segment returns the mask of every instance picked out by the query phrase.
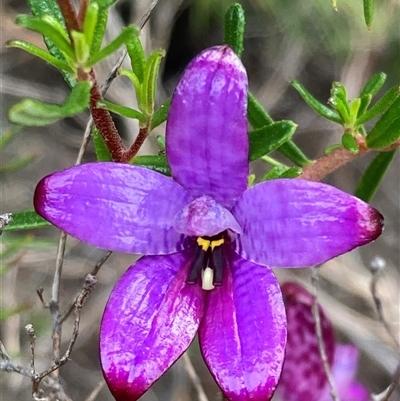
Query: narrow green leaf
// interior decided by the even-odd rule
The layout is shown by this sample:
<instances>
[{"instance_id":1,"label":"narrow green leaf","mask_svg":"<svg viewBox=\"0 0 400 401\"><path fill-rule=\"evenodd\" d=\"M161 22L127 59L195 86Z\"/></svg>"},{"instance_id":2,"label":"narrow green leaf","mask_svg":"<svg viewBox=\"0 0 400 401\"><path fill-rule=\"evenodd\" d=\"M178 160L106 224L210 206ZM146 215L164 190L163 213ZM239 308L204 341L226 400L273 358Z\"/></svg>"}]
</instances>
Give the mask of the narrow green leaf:
<instances>
[{"instance_id":1,"label":"narrow green leaf","mask_svg":"<svg viewBox=\"0 0 400 401\"><path fill-rule=\"evenodd\" d=\"M63 70L71 74L74 74L74 71L70 65L66 62L56 58L44 50L34 45L24 41L20 40L11 40L6 43L6 47L13 47L21 49L35 56L40 58L45 61L59 70Z\"/></svg>"},{"instance_id":2,"label":"narrow green leaf","mask_svg":"<svg viewBox=\"0 0 400 401\"><path fill-rule=\"evenodd\" d=\"M370 94L365 94L360 97L360 106L357 114L357 118L360 118L366 111L372 99L372 95Z\"/></svg>"},{"instance_id":3,"label":"narrow green leaf","mask_svg":"<svg viewBox=\"0 0 400 401\"><path fill-rule=\"evenodd\" d=\"M163 135L157 135L156 138L157 143L160 149L160 151L165 151L165 136Z\"/></svg>"},{"instance_id":4,"label":"narrow green leaf","mask_svg":"<svg viewBox=\"0 0 400 401\"><path fill-rule=\"evenodd\" d=\"M282 174L290 168L288 167L283 165L279 165L271 168L261 179L261 181L265 181L274 179L279 178L281 174Z\"/></svg>"},{"instance_id":5,"label":"narrow green leaf","mask_svg":"<svg viewBox=\"0 0 400 401\"><path fill-rule=\"evenodd\" d=\"M95 149L96 157L97 161L112 161L112 157L109 150L102 137L99 130L95 127L94 127L92 131L92 138Z\"/></svg>"},{"instance_id":6,"label":"narrow green leaf","mask_svg":"<svg viewBox=\"0 0 400 401\"><path fill-rule=\"evenodd\" d=\"M275 150L290 139L294 135L297 125L291 121L283 120L249 132L249 160L253 161Z\"/></svg>"},{"instance_id":7,"label":"narrow green leaf","mask_svg":"<svg viewBox=\"0 0 400 401\"><path fill-rule=\"evenodd\" d=\"M267 125L273 124L274 122L267 112L253 95L250 92L248 95L248 102L247 115L249 122L255 130L256 129L261 128ZM289 140L278 148L277 151L293 162L297 165L303 167L309 165L311 162L297 146L293 141Z\"/></svg>"},{"instance_id":8,"label":"narrow green leaf","mask_svg":"<svg viewBox=\"0 0 400 401\"><path fill-rule=\"evenodd\" d=\"M140 40L138 36L133 36L130 40L126 42L127 51L131 61L131 67L133 72L138 79L141 84L144 78L144 73L146 66L146 56L142 45Z\"/></svg>"},{"instance_id":9,"label":"narrow green leaf","mask_svg":"<svg viewBox=\"0 0 400 401\"><path fill-rule=\"evenodd\" d=\"M109 101L102 99L102 100L98 102L97 106L100 108L105 108L110 111L114 113L128 118L137 119L141 122L145 123L146 122L146 118L145 117L141 112L131 108L113 103Z\"/></svg>"},{"instance_id":10,"label":"narrow green leaf","mask_svg":"<svg viewBox=\"0 0 400 401\"><path fill-rule=\"evenodd\" d=\"M0 322L1 322L12 316L20 313L32 308L33 307L33 303L27 301L13 308L7 309L0 308ZM0 271L0 275L4 273L4 271Z\"/></svg>"},{"instance_id":11,"label":"narrow green leaf","mask_svg":"<svg viewBox=\"0 0 400 401\"><path fill-rule=\"evenodd\" d=\"M97 3L100 7L108 8L109 7L118 1L119 0L91 0Z\"/></svg>"},{"instance_id":12,"label":"narrow green leaf","mask_svg":"<svg viewBox=\"0 0 400 401\"><path fill-rule=\"evenodd\" d=\"M370 202L373 196L376 192L382 179L384 176L395 154L395 150L387 152L380 152L372 161L364 173L359 182L356 190L354 195L366 202Z\"/></svg>"},{"instance_id":13,"label":"narrow green leaf","mask_svg":"<svg viewBox=\"0 0 400 401\"><path fill-rule=\"evenodd\" d=\"M4 231L20 230L25 229L31 229L43 227L48 227L52 225L45 220L34 211L26 211L24 212L20 212L12 214L13 220L9 225L4 228Z\"/></svg>"},{"instance_id":14,"label":"narrow green leaf","mask_svg":"<svg viewBox=\"0 0 400 401\"><path fill-rule=\"evenodd\" d=\"M10 126L0 137L0 150L1 150L7 145L15 138L17 134L21 132L22 127L20 126Z\"/></svg>"},{"instance_id":15,"label":"narrow green leaf","mask_svg":"<svg viewBox=\"0 0 400 401\"><path fill-rule=\"evenodd\" d=\"M308 92L305 87L296 80L291 80L291 84L298 92L311 109L313 109L315 112L323 117L340 124L344 123L341 117L336 111L329 108L321 103Z\"/></svg>"},{"instance_id":16,"label":"narrow green leaf","mask_svg":"<svg viewBox=\"0 0 400 401\"><path fill-rule=\"evenodd\" d=\"M97 23L99 12L99 5L95 2L91 2L88 6L86 11L85 18L83 26L83 31L87 44L89 48L89 53L91 54L92 45L94 37L96 31Z\"/></svg>"},{"instance_id":17,"label":"narrow green leaf","mask_svg":"<svg viewBox=\"0 0 400 401\"><path fill-rule=\"evenodd\" d=\"M343 147L342 144L335 144L328 146L324 151L324 155L326 156L330 154L331 154L338 149L342 148Z\"/></svg>"},{"instance_id":18,"label":"narrow green leaf","mask_svg":"<svg viewBox=\"0 0 400 401\"><path fill-rule=\"evenodd\" d=\"M366 143L368 148L374 149L378 149L388 147L400 138L400 96L396 98L396 99L381 117L376 124L369 133L366 138Z\"/></svg>"},{"instance_id":19,"label":"narrow green leaf","mask_svg":"<svg viewBox=\"0 0 400 401\"><path fill-rule=\"evenodd\" d=\"M331 97L336 97L342 101L343 103L347 103L347 92L345 87L342 83L338 82L333 82L331 90Z\"/></svg>"},{"instance_id":20,"label":"narrow green leaf","mask_svg":"<svg viewBox=\"0 0 400 401\"><path fill-rule=\"evenodd\" d=\"M356 98L351 102L350 107L349 123L351 127L354 127L354 125L356 121L361 104L361 100L360 98Z\"/></svg>"},{"instance_id":21,"label":"narrow green leaf","mask_svg":"<svg viewBox=\"0 0 400 401\"><path fill-rule=\"evenodd\" d=\"M363 0L364 10L364 16L366 24L368 29L370 29L372 24L373 19L374 5L374 1L372 0Z\"/></svg>"},{"instance_id":22,"label":"narrow green leaf","mask_svg":"<svg viewBox=\"0 0 400 401\"><path fill-rule=\"evenodd\" d=\"M243 50L243 44L245 25L245 18L244 11L241 5L236 3L230 6L225 15L224 36L224 43L230 46L239 57L241 57Z\"/></svg>"},{"instance_id":23,"label":"narrow green leaf","mask_svg":"<svg viewBox=\"0 0 400 401\"><path fill-rule=\"evenodd\" d=\"M144 156L137 156L132 159L130 163L134 165L144 166L150 169L158 172L165 175L170 176L171 174L169 166L165 155L146 155Z\"/></svg>"},{"instance_id":24,"label":"narrow green leaf","mask_svg":"<svg viewBox=\"0 0 400 401\"><path fill-rule=\"evenodd\" d=\"M70 117L83 111L89 106L91 82L83 81L82 82L78 82L62 105L58 105L46 103L31 99L25 99L12 106L9 111L9 120L17 124L28 126L46 126L66 117Z\"/></svg>"},{"instance_id":25,"label":"narrow green leaf","mask_svg":"<svg viewBox=\"0 0 400 401\"><path fill-rule=\"evenodd\" d=\"M133 84L135 89L136 97L138 98L139 94L140 96L141 88L141 84L138 78L134 73L135 72L125 69L119 69L118 71L118 75L123 76L125 76L129 78Z\"/></svg>"},{"instance_id":26,"label":"narrow green leaf","mask_svg":"<svg viewBox=\"0 0 400 401\"><path fill-rule=\"evenodd\" d=\"M381 72L373 75L367 82L363 88L360 94L360 97L364 96L369 94L369 95L373 96L381 89L384 84L386 80L387 76L385 73Z\"/></svg>"},{"instance_id":27,"label":"narrow green leaf","mask_svg":"<svg viewBox=\"0 0 400 401\"><path fill-rule=\"evenodd\" d=\"M297 167L292 167L288 169L279 176L279 178L294 178L298 177L302 174L303 170L301 168Z\"/></svg>"},{"instance_id":28,"label":"narrow green leaf","mask_svg":"<svg viewBox=\"0 0 400 401\"><path fill-rule=\"evenodd\" d=\"M37 157L36 155L28 155L14 161L4 166L0 167L0 175L2 175L14 172L21 169L25 167L34 161Z\"/></svg>"},{"instance_id":29,"label":"narrow green leaf","mask_svg":"<svg viewBox=\"0 0 400 401\"><path fill-rule=\"evenodd\" d=\"M248 96L247 117L249 122L253 128L260 128L267 125L272 124L274 121L269 115L262 105L258 101L249 91Z\"/></svg>"},{"instance_id":30,"label":"narrow green leaf","mask_svg":"<svg viewBox=\"0 0 400 401\"><path fill-rule=\"evenodd\" d=\"M43 16L42 18L25 15L21 15L17 17L16 22L19 25L28 29L39 33L51 40L54 45L69 59L74 59L74 53L70 42L68 37L65 32L60 25L55 19L50 16Z\"/></svg>"},{"instance_id":31,"label":"narrow green leaf","mask_svg":"<svg viewBox=\"0 0 400 401\"><path fill-rule=\"evenodd\" d=\"M328 101L329 104L338 111L342 121L342 124L345 123L349 124L350 120L350 111L349 106L347 101L343 102L341 98L337 97L330 97Z\"/></svg>"},{"instance_id":32,"label":"narrow green leaf","mask_svg":"<svg viewBox=\"0 0 400 401\"><path fill-rule=\"evenodd\" d=\"M154 107L156 87L157 79L162 58L165 56L165 51L161 49L153 52L149 57L147 61L144 73L143 83L141 85L141 92L138 101L141 110L146 117L151 117L154 113Z\"/></svg>"},{"instance_id":33,"label":"narrow green leaf","mask_svg":"<svg viewBox=\"0 0 400 401\"><path fill-rule=\"evenodd\" d=\"M151 122L150 129L152 130L167 120L168 115L171 102L171 98L170 98L166 100L154 114L152 117Z\"/></svg>"},{"instance_id":34,"label":"narrow green leaf","mask_svg":"<svg viewBox=\"0 0 400 401\"><path fill-rule=\"evenodd\" d=\"M108 9L104 7L100 7L99 10L97 17L97 21L93 37L90 53L91 56L99 52L101 48L102 43L106 29L107 25L108 15Z\"/></svg>"},{"instance_id":35,"label":"narrow green leaf","mask_svg":"<svg viewBox=\"0 0 400 401\"><path fill-rule=\"evenodd\" d=\"M121 34L116 38L108 45L98 52L94 54L90 58L86 64L87 68L88 67L92 66L108 56L113 53L117 50L134 36L138 35L139 31L136 26L131 25L122 29Z\"/></svg>"},{"instance_id":36,"label":"narrow green leaf","mask_svg":"<svg viewBox=\"0 0 400 401\"><path fill-rule=\"evenodd\" d=\"M66 33L65 23L63 18L59 7L56 0L26 0L32 12L35 17L42 17L46 15L50 15L56 19L61 26L63 26ZM62 62L67 62L63 54L53 42L48 38L44 36L44 41L50 54ZM66 69L61 69L60 71L64 78L67 83L71 88L75 86L76 81L71 73Z\"/></svg>"},{"instance_id":37,"label":"narrow green leaf","mask_svg":"<svg viewBox=\"0 0 400 401\"><path fill-rule=\"evenodd\" d=\"M85 65L90 57L90 48L86 40L85 34L82 32L75 31L71 31L71 35L73 39L74 45L74 57L78 65L81 66Z\"/></svg>"},{"instance_id":38,"label":"narrow green leaf","mask_svg":"<svg viewBox=\"0 0 400 401\"><path fill-rule=\"evenodd\" d=\"M355 139L350 133L344 133L342 137L342 145L345 149L354 154L357 154L359 151L359 147L356 140Z\"/></svg>"},{"instance_id":39,"label":"narrow green leaf","mask_svg":"<svg viewBox=\"0 0 400 401\"><path fill-rule=\"evenodd\" d=\"M394 101L395 99L399 97L400 93L400 86L397 85L388 90L373 106L357 119L356 125L361 125L375 117L386 110Z\"/></svg>"}]
</instances>

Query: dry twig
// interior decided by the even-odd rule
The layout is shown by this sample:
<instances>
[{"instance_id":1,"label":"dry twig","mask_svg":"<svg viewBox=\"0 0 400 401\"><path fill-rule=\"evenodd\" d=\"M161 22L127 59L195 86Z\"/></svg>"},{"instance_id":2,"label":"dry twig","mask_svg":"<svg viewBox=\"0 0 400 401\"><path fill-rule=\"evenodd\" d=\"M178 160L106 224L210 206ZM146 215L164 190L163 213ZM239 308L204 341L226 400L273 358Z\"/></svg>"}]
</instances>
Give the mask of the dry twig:
<instances>
[{"instance_id":1,"label":"dry twig","mask_svg":"<svg viewBox=\"0 0 400 401\"><path fill-rule=\"evenodd\" d=\"M194 387L197 391L198 401L209 401L202 386L201 381L195 370L190 358L188 354L188 352L185 352L182 357L183 363L184 361L184 366L187 373L192 382Z\"/></svg>"}]
</instances>

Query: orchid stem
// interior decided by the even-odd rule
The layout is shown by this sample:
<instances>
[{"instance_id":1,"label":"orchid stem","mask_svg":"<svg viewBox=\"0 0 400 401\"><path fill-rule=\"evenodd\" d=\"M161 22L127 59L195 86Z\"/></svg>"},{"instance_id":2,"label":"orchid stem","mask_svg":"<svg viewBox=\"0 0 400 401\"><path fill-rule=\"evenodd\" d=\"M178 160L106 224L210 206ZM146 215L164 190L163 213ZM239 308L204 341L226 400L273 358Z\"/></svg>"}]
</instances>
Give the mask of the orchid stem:
<instances>
[{"instance_id":1,"label":"orchid stem","mask_svg":"<svg viewBox=\"0 0 400 401\"><path fill-rule=\"evenodd\" d=\"M199 401L209 401L202 386L201 381L194 368L190 358L188 354L188 352L185 352L182 357L184 364L185 369L193 384L197 392L198 400Z\"/></svg>"},{"instance_id":2,"label":"orchid stem","mask_svg":"<svg viewBox=\"0 0 400 401\"><path fill-rule=\"evenodd\" d=\"M80 31L80 26L74 6L70 0L57 0L57 3L59 7L65 22L68 33L72 41L71 30Z\"/></svg>"},{"instance_id":3,"label":"orchid stem","mask_svg":"<svg viewBox=\"0 0 400 401\"><path fill-rule=\"evenodd\" d=\"M282 166L289 167L287 166L286 166L282 163L279 162L273 158L269 156L265 155L266 156L262 156L261 159L262 160L267 163L271 165L276 167L278 166Z\"/></svg>"},{"instance_id":4,"label":"orchid stem","mask_svg":"<svg viewBox=\"0 0 400 401\"><path fill-rule=\"evenodd\" d=\"M318 277L318 271L316 267L311 267L311 278L313 289L313 299L312 312L315 322L315 326L318 343L318 347L319 351L322 361L324 369L329 385L330 389L330 393L333 401L340 401L334 381L331 372L327 356L324 342L322 334L321 321L320 317L318 301L317 297Z\"/></svg>"}]
</instances>

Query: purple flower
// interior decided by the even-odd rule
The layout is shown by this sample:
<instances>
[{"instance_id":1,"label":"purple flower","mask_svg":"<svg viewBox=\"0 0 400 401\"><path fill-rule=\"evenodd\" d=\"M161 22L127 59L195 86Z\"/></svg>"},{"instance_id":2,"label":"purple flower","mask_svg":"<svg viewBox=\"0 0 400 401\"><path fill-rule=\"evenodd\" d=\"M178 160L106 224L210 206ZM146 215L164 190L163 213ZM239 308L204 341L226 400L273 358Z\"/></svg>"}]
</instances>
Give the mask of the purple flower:
<instances>
[{"instance_id":1,"label":"purple flower","mask_svg":"<svg viewBox=\"0 0 400 401\"><path fill-rule=\"evenodd\" d=\"M286 316L279 285L270 267L298 267L318 264L375 239L382 231L382 216L367 204L330 186L313 182L286 179L264 182L247 189L249 169L246 110L247 106L247 75L242 63L228 46L209 48L196 57L186 69L173 96L166 131L166 152L173 179L141 167L111 163L86 164L50 175L40 182L35 193L35 207L38 213L71 235L97 247L123 252L147 254L127 270L116 285L106 306L101 327L100 350L103 371L110 389L118 401L136 400L171 366L188 347L198 332L201 351L210 371L228 399L234 401L271 399L281 372L286 342Z\"/></svg>"},{"instance_id":2,"label":"purple flower","mask_svg":"<svg viewBox=\"0 0 400 401\"><path fill-rule=\"evenodd\" d=\"M318 348L318 342L315 329L315 322L312 312L313 296L297 283L288 282L281 287L287 315L287 337L286 356L280 381L277 389L277 393L283 401L331 401L330 389ZM332 325L320 306L319 308L321 322L322 334L328 361L331 366L331 372L341 401L369 401L369 394L364 386L354 380L357 371L358 349L350 345L336 345Z\"/></svg>"}]
</instances>

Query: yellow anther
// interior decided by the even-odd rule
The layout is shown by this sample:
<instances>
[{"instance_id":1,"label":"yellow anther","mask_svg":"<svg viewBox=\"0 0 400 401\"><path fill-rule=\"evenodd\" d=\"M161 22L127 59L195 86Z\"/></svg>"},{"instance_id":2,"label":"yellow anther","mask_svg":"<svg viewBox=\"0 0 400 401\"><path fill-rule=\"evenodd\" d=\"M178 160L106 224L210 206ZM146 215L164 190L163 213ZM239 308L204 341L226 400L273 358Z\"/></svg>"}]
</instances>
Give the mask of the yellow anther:
<instances>
[{"instance_id":1,"label":"yellow anther","mask_svg":"<svg viewBox=\"0 0 400 401\"><path fill-rule=\"evenodd\" d=\"M222 238L217 240L211 241L211 249L213 252L214 248L215 248L222 245L224 243L224 239Z\"/></svg>"},{"instance_id":2,"label":"yellow anther","mask_svg":"<svg viewBox=\"0 0 400 401\"><path fill-rule=\"evenodd\" d=\"M208 249L210 245L211 241L203 238L202 237L198 237L197 240L198 245L202 248L202 250L206 252Z\"/></svg>"}]
</instances>

